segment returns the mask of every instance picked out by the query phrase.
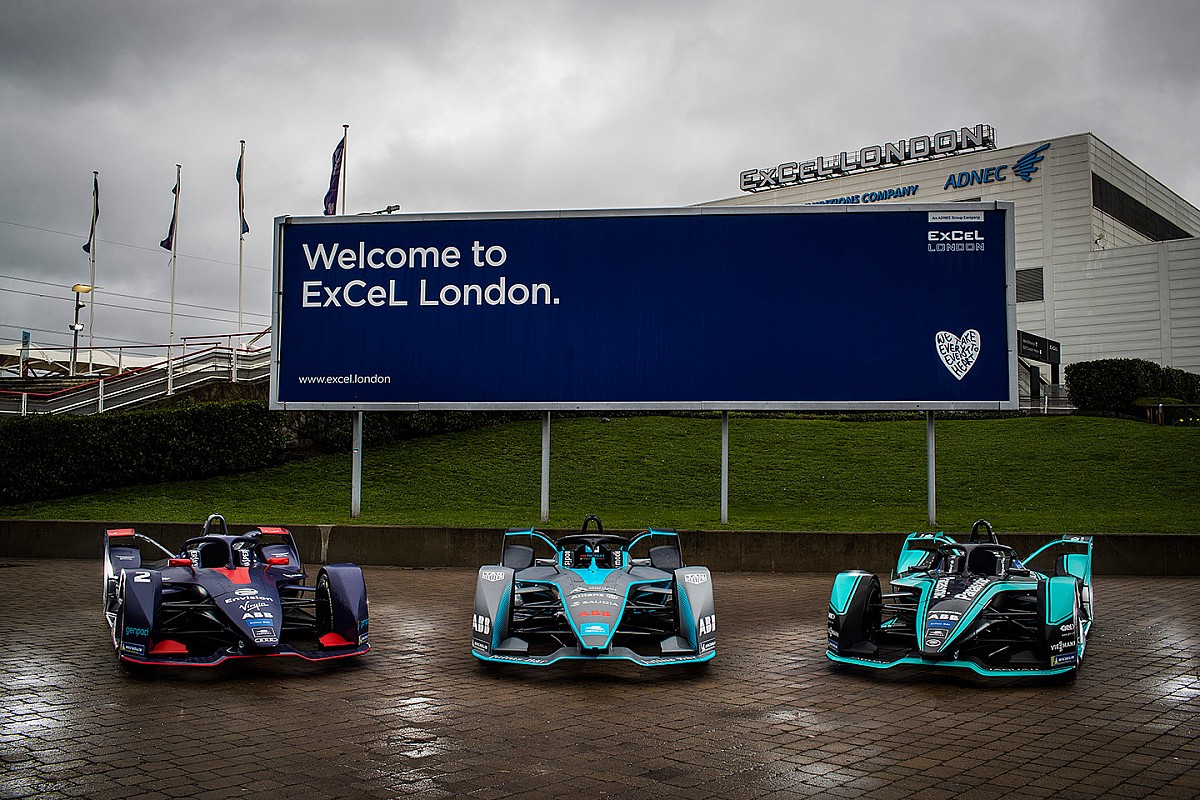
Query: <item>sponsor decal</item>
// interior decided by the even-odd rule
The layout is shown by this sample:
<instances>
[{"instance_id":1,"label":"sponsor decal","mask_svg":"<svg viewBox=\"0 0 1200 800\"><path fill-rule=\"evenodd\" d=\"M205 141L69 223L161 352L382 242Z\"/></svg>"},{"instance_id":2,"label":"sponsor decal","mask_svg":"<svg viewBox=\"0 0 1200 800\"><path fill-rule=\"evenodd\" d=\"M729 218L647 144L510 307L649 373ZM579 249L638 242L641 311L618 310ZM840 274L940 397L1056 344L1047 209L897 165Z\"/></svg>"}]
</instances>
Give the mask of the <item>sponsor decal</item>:
<instances>
[{"instance_id":1,"label":"sponsor decal","mask_svg":"<svg viewBox=\"0 0 1200 800\"><path fill-rule=\"evenodd\" d=\"M935 619L928 620L927 627L930 629L950 629L954 627L955 623L949 620Z\"/></svg>"},{"instance_id":2,"label":"sponsor decal","mask_svg":"<svg viewBox=\"0 0 1200 800\"><path fill-rule=\"evenodd\" d=\"M968 587L958 594L957 597L969 600L973 599L985 589L989 583L989 579L985 578L978 578L971 583Z\"/></svg>"},{"instance_id":3,"label":"sponsor decal","mask_svg":"<svg viewBox=\"0 0 1200 800\"><path fill-rule=\"evenodd\" d=\"M369 619L365 618L360 621L359 626L360 631L368 629L368 620Z\"/></svg>"},{"instance_id":4,"label":"sponsor decal","mask_svg":"<svg viewBox=\"0 0 1200 800\"><path fill-rule=\"evenodd\" d=\"M491 619L484 615L475 614L473 617L473 630L478 633L485 634L491 634Z\"/></svg>"},{"instance_id":5,"label":"sponsor decal","mask_svg":"<svg viewBox=\"0 0 1200 800\"><path fill-rule=\"evenodd\" d=\"M607 610L593 609L595 610L585 610L576 615L580 617L611 617L613 613Z\"/></svg>"},{"instance_id":6,"label":"sponsor decal","mask_svg":"<svg viewBox=\"0 0 1200 800\"><path fill-rule=\"evenodd\" d=\"M491 582L499 582L506 579L506 573L502 571L492 571L486 570L480 572L480 577L484 580Z\"/></svg>"},{"instance_id":7,"label":"sponsor decal","mask_svg":"<svg viewBox=\"0 0 1200 800\"><path fill-rule=\"evenodd\" d=\"M247 626L251 628L272 627L274 622L270 619L252 619L248 621Z\"/></svg>"},{"instance_id":8,"label":"sponsor decal","mask_svg":"<svg viewBox=\"0 0 1200 800\"><path fill-rule=\"evenodd\" d=\"M589 599L587 600L573 600L568 605L573 608L583 605L602 605L620 608L621 604L615 601L606 599Z\"/></svg>"},{"instance_id":9,"label":"sponsor decal","mask_svg":"<svg viewBox=\"0 0 1200 800\"><path fill-rule=\"evenodd\" d=\"M122 650L126 652L138 655L144 655L145 653L144 645L126 642L122 642Z\"/></svg>"},{"instance_id":10,"label":"sponsor decal","mask_svg":"<svg viewBox=\"0 0 1200 800\"><path fill-rule=\"evenodd\" d=\"M481 642L476 640L472 640L472 648L479 651L484 652L488 650L487 645Z\"/></svg>"},{"instance_id":11,"label":"sponsor decal","mask_svg":"<svg viewBox=\"0 0 1200 800\"><path fill-rule=\"evenodd\" d=\"M272 613L256 611L249 611L242 615L242 620L251 619L263 619L270 620L274 618Z\"/></svg>"},{"instance_id":12,"label":"sponsor decal","mask_svg":"<svg viewBox=\"0 0 1200 800\"><path fill-rule=\"evenodd\" d=\"M580 629L581 635L607 635L610 629L609 625L601 623L589 623L582 626Z\"/></svg>"},{"instance_id":13,"label":"sponsor decal","mask_svg":"<svg viewBox=\"0 0 1200 800\"><path fill-rule=\"evenodd\" d=\"M709 579L708 574L703 573L684 574L684 581L687 583L697 585L707 583Z\"/></svg>"},{"instance_id":14,"label":"sponsor decal","mask_svg":"<svg viewBox=\"0 0 1200 800\"><path fill-rule=\"evenodd\" d=\"M150 633L148 628L125 626L125 636L132 636L149 637Z\"/></svg>"},{"instance_id":15,"label":"sponsor decal","mask_svg":"<svg viewBox=\"0 0 1200 800\"><path fill-rule=\"evenodd\" d=\"M942 598L946 596L951 578L941 578L936 581L932 595L935 598Z\"/></svg>"},{"instance_id":16,"label":"sponsor decal","mask_svg":"<svg viewBox=\"0 0 1200 800\"><path fill-rule=\"evenodd\" d=\"M1072 632L1076 629L1074 623L1068 623L1060 626L1059 630L1064 633Z\"/></svg>"},{"instance_id":17,"label":"sponsor decal","mask_svg":"<svg viewBox=\"0 0 1200 800\"><path fill-rule=\"evenodd\" d=\"M703 653L708 652L715 649L716 645L715 639L711 639L701 643L700 647L699 652Z\"/></svg>"},{"instance_id":18,"label":"sponsor decal","mask_svg":"<svg viewBox=\"0 0 1200 800\"><path fill-rule=\"evenodd\" d=\"M716 619L715 614L711 615L703 616L698 620L698 633L701 635L705 635L713 633L716 628Z\"/></svg>"},{"instance_id":19,"label":"sponsor decal","mask_svg":"<svg viewBox=\"0 0 1200 800\"><path fill-rule=\"evenodd\" d=\"M369 633L363 633L359 635L358 640L359 646L367 642L369 637Z\"/></svg>"},{"instance_id":20,"label":"sponsor decal","mask_svg":"<svg viewBox=\"0 0 1200 800\"><path fill-rule=\"evenodd\" d=\"M830 638L828 642L828 650L837 653L839 648L839 644L836 639Z\"/></svg>"},{"instance_id":21,"label":"sponsor decal","mask_svg":"<svg viewBox=\"0 0 1200 800\"><path fill-rule=\"evenodd\" d=\"M258 595L256 590L250 590L252 594L248 595L225 597L222 602L225 604L253 601L262 601L266 604L274 602L272 598L264 596Z\"/></svg>"},{"instance_id":22,"label":"sponsor decal","mask_svg":"<svg viewBox=\"0 0 1200 800\"><path fill-rule=\"evenodd\" d=\"M1057 666L1076 663L1076 653L1065 653L1052 656L1051 661L1051 666Z\"/></svg>"},{"instance_id":23,"label":"sponsor decal","mask_svg":"<svg viewBox=\"0 0 1200 800\"><path fill-rule=\"evenodd\" d=\"M121 561L133 561L134 557L130 555L118 555L117 558Z\"/></svg>"},{"instance_id":24,"label":"sponsor decal","mask_svg":"<svg viewBox=\"0 0 1200 800\"><path fill-rule=\"evenodd\" d=\"M1073 639L1066 639L1051 645L1050 649L1053 651L1060 651L1070 649L1076 647L1076 640L1072 638Z\"/></svg>"},{"instance_id":25,"label":"sponsor decal","mask_svg":"<svg viewBox=\"0 0 1200 800\"><path fill-rule=\"evenodd\" d=\"M244 612L253 612L262 608L271 608L273 604L269 599L263 598L260 600L255 600L244 602L240 605L240 609Z\"/></svg>"},{"instance_id":26,"label":"sponsor decal","mask_svg":"<svg viewBox=\"0 0 1200 800\"><path fill-rule=\"evenodd\" d=\"M929 649L936 649L942 646L944 640L940 636L932 638L926 637L926 647Z\"/></svg>"},{"instance_id":27,"label":"sponsor decal","mask_svg":"<svg viewBox=\"0 0 1200 800\"><path fill-rule=\"evenodd\" d=\"M253 596L258 594L258 590L253 588L243 588L235 590L234 594L240 596Z\"/></svg>"}]
</instances>

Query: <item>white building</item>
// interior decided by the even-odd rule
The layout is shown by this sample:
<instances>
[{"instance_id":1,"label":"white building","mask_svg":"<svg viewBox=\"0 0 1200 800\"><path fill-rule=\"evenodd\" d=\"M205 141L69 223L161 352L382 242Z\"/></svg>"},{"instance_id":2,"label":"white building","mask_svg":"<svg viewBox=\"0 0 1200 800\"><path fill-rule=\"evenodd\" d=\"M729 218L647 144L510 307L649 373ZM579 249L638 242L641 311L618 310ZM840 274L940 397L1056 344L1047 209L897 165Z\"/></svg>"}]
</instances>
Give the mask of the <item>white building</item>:
<instances>
[{"instance_id":1,"label":"white building","mask_svg":"<svg viewBox=\"0 0 1200 800\"><path fill-rule=\"evenodd\" d=\"M744 194L705 205L938 202L999 199L1015 203L1017 329L1061 343L1061 364L1104 358L1134 357L1200 373L1200 211L1089 132L995 149L991 126L980 125L866 147L861 150L744 171L740 181Z\"/></svg>"}]
</instances>

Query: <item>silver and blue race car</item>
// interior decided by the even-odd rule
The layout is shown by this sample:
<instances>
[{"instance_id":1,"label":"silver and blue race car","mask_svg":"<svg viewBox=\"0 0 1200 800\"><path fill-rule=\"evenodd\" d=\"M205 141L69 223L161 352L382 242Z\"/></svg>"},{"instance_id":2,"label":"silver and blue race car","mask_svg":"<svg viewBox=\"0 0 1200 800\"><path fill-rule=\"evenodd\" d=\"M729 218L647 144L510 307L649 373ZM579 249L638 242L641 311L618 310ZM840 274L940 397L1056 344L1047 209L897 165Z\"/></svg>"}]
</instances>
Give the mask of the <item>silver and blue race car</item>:
<instances>
[{"instance_id":1,"label":"silver and blue race car","mask_svg":"<svg viewBox=\"0 0 1200 800\"><path fill-rule=\"evenodd\" d=\"M562 660L627 660L647 667L707 662L716 655L716 620L710 571L704 566L684 566L676 531L648 529L631 538L605 533L599 519L593 515L584 520L581 532L554 539L533 528L505 532L499 564L480 567L477 578L471 652L482 661L546 666Z\"/></svg>"},{"instance_id":2,"label":"silver and blue race car","mask_svg":"<svg viewBox=\"0 0 1200 800\"><path fill-rule=\"evenodd\" d=\"M1092 539L1088 536L1062 536L1022 559L1000 542L987 520L977 521L967 542L960 543L943 533L913 533L906 538L890 581L890 592L883 594L878 576L861 570L842 571L834 580L829 603L827 657L834 662L877 668L911 665L964 668L985 676L1075 676L1083 659L1088 635L1094 620L1092 594ZM1044 573L1030 567L1030 563L1042 556L1053 556L1054 564Z\"/></svg>"}]
</instances>

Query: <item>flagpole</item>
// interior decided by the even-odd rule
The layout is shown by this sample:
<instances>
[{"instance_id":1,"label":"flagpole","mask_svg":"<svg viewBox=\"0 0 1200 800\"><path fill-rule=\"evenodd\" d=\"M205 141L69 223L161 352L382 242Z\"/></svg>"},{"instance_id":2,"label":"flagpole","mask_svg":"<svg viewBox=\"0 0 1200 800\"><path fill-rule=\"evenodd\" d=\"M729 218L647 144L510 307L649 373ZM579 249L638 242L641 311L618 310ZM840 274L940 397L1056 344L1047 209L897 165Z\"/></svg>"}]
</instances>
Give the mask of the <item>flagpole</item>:
<instances>
[{"instance_id":1,"label":"flagpole","mask_svg":"<svg viewBox=\"0 0 1200 800\"><path fill-rule=\"evenodd\" d=\"M88 338L89 356L89 373L94 372L94 316L95 300L96 270L95 243L93 234L93 239L89 248L90 274L89 284L92 288L92 297L89 306ZM98 190L98 171L93 171L94 181L94 201L93 218L98 217L98 198L95 194Z\"/></svg>"},{"instance_id":2,"label":"flagpole","mask_svg":"<svg viewBox=\"0 0 1200 800\"><path fill-rule=\"evenodd\" d=\"M179 196L181 192L181 165L177 163L177 179L174 204L172 235L170 309L169 335L168 346L168 394L173 394L173 355L172 351L174 336L175 291L176 279L178 212L179 206Z\"/></svg>"},{"instance_id":3,"label":"flagpole","mask_svg":"<svg viewBox=\"0 0 1200 800\"><path fill-rule=\"evenodd\" d=\"M238 177L239 205L239 218L238 222L239 232L239 272L238 295L238 320L237 333L241 333L243 329L243 290L244 229L244 197L243 192L244 168L245 140L240 140L241 151L239 161Z\"/></svg>"},{"instance_id":4,"label":"flagpole","mask_svg":"<svg viewBox=\"0 0 1200 800\"><path fill-rule=\"evenodd\" d=\"M345 215L346 209L347 164L348 138L348 124L344 124L343 148L341 177L342 183L342 214Z\"/></svg>"}]
</instances>

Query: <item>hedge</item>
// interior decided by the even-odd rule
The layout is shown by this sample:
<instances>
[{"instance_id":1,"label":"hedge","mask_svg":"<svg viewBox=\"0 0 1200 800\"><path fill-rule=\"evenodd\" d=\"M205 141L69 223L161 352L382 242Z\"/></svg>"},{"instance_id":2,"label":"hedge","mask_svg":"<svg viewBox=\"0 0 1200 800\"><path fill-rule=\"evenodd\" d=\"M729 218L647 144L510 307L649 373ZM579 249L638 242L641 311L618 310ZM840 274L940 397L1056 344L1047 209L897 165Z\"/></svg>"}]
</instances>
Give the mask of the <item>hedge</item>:
<instances>
[{"instance_id":1,"label":"hedge","mask_svg":"<svg viewBox=\"0 0 1200 800\"><path fill-rule=\"evenodd\" d=\"M283 415L270 412L262 402L239 401L185 405L175 407L84 416L38 415L0 420L0 504L50 498L120 486L199 478L260 468L282 461L288 445Z\"/></svg>"},{"instance_id":2,"label":"hedge","mask_svg":"<svg viewBox=\"0 0 1200 800\"><path fill-rule=\"evenodd\" d=\"M1177 398L1184 403L1200 403L1200 375L1160 365L1147 359L1106 359L1069 364L1065 369L1066 386L1070 400L1081 411L1095 413L1136 414L1137 400L1145 398Z\"/></svg>"}]
</instances>

